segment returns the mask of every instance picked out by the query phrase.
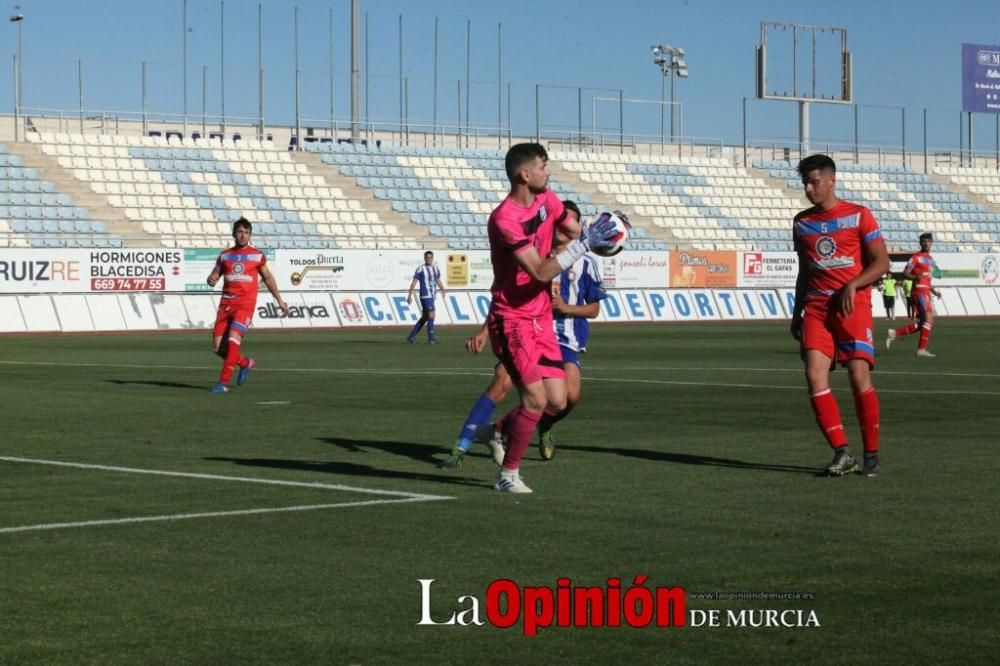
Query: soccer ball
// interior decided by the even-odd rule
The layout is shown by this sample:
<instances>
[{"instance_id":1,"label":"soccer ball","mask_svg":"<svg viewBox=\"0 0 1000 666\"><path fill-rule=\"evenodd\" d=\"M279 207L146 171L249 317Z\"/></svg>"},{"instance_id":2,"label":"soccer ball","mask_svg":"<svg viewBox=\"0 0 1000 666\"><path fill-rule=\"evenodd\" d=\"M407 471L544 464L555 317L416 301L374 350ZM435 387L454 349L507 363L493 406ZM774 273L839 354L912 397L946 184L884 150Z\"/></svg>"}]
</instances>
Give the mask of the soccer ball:
<instances>
[{"instance_id":1,"label":"soccer ball","mask_svg":"<svg viewBox=\"0 0 1000 666\"><path fill-rule=\"evenodd\" d=\"M603 212L598 215L594 221L596 223L605 219L611 219L615 224L617 233L613 240L614 244L609 247L594 248L591 252L603 257L612 257L624 250L624 245L628 238L631 227L627 215L620 211L616 210L612 212Z\"/></svg>"}]
</instances>

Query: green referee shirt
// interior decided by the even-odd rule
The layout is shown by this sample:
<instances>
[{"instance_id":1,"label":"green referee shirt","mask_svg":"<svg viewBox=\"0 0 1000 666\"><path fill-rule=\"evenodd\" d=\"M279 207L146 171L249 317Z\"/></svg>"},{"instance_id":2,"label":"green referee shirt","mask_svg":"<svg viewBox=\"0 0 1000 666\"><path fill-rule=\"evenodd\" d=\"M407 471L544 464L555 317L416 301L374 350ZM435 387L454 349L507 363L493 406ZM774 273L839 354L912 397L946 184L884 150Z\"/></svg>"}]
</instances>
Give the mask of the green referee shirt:
<instances>
[{"instance_id":1,"label":"green referee shirt","mask_svg":"<svg viewBox=\"0 0 1000 666\"><path fill-rule=\"evenodd\" d=\"M891 278L883 280L884 295L888 297L895 297L896 293L895 280Z\"/></svg>"}]
</instances>

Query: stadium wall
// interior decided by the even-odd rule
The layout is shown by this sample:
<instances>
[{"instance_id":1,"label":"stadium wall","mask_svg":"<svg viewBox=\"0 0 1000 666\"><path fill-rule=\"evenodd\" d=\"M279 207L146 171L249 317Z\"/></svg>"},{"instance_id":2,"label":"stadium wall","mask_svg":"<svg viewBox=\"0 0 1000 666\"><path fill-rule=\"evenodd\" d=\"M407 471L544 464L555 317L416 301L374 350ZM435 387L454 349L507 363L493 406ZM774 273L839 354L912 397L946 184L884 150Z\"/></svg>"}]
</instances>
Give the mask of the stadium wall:
<instances>
[{"instance_id":1,"label":"stadium wall","mask_svg":"<svg viewBox=\"0 0 1000 666\"><path fill-rule=\"evenodd\" d=\"M208 330L214 321L219 290L211 291L205 281L215 262L217 251L206 249L0 249L0 333L190 330ZM789 318L792 309L797 261L793 253L671 251L667 252L632 252L600 261L609 297L602 306L599 322L715 321ZM406 303L406 290L422 257L412 250L268 250L269 266L293 312L290 318L281 317L269 294L262 292L254 325L258 328L314 328L408 326L420 316L418 310ZM996 255L936 255L943 271L936 282L944 294L937 307L942 316L1000 316L1000 262ZM480 324L488 314L492 274L488 251L450 251L439 254L446 294L437 316L441 324ZM876 317L885 314L876 302Z\"/></svg>"}]
</instances>

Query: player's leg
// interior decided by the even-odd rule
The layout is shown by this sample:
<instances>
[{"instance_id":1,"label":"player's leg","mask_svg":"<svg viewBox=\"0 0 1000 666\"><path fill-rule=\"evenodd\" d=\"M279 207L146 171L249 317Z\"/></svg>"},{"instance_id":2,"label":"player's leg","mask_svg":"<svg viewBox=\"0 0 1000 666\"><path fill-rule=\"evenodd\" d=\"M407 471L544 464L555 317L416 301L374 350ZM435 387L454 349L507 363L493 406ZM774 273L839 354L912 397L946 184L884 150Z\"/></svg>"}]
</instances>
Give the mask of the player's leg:
<instances>
[{"instance_id":1,"label":"player's leg","mask_svg":"<svg viewBox=\"0 0 1000 666\"><path fill-rule=\"evenodd\" d=\"M817 423L828 444L834 452L834 460L826 467L828 474L839 475L855 470L858 463L850 453L837 401L829 385L829 375L835 353L834 337L827 320L835 315L827 315L824 309L806 307L803 323L801 346L810 401Z\"/></svg>"},{"instance_id":2,"label":"player's leg","mask_svg":"<svg viewBox=\"0 0 1000 666\"><path fill-rule=\"evenodd\" d=\"M907 325L894 329L889 329L886 341L886 348L889 349L894 341L899 337L915 333L920 330L920 324L915 321L910 321ZM907 315L909 319L913 319L913 314L916 303L919 298L918 296L913 296L907 300Z\"/></svg>"},{"instance_id":3,"label":"player's leg","mask_svg":"<svg viewBox=\"0 0 1000 666\"><path fill-rule=\"evenodd\" d=\"M879 454L880 408L877 393L871 381L871 367L866 359L854 359L847 362L847 368L855 405L856 412L861 430L864 452L864 458L863 473L870 477L877 476L880 471Z\"/></svg>"},{"instance_id":4,"label":"player's leg","mask_svg":"<svg viewBox=\"0 0 1000 666\"><path fill-rule=\"evenodd\" d=\"M230 346L229 341L229 331L233 313L226 304L221 304L218 310L216 320L213 326L213 353L219 356L223 359L223 369L225 366L225 360L229 351ZM225 384L218 383L211 389L213 393L223 393L229 390Z\"/></svg>"},{"instance_id":5,"label":"player's leg","mask_svg":"<svg viewBox=\"0 0 1000 666\"><path fill-rule=\"evenodd\" d=\"M213 353L224 359L228 350L228 338L227 334L233 313L227 304L223 303L218 308L215 322L213 326Z\"/></svg>"},{"instance_id":6,"label":"player's leg","mask_svg":"<svg viewBox=\"0 0 1000 666\"><path fill-rule=\"evenodd\" d=\"M578 353L565 347L562 348L564 364L566 391L566 408L554 414L547 409L539 424L539 446L540 454L543 460L551 460L554 456L555 442L552 430L554 425L568 416L579 401L581 389L581 378Z\"/></svg>"},{"instance_id":7,"label":"player's leg","mask_svg":"<svg viewBox=\"0 0 1000 666\"><path fill-rule=\"evenodd\" d=\"M512 387L509 375L503 365L498 363L495 369L494 375L489 385L473 406L464 422L458 438L449 457L438 465L442 468L455 468L459 467L466 453L470 450L478 431L492 424L492 418L495 406L501 402ZM494 450L494 459L498 465L502 464L503 454L503 446L498 444L499 450L499 457Z\"/></svg>"},{"instance_id":8,"label":"player's leg","mask_svg":"<svg viewBox=\"0 0 1000 666\"><path fill-rule=\"evenodd\" d=\"M227 386L235 370L239 365L242 358L241 353L241 346L244 330L235 321L228 331L227 346L227 351L220 374L219 383L213 388L213 392L225 392Z\"/></svg>"},{"instance_id":9,"label":"player's leg","mask_svg":"<svg viewBox=\"0 0 1000 666\"><path fill-rule=\"evenodd\" d=\"M880 408L877 393L871 381L871 371L875 362L872 340L873 321L871 309L858 299L855 311L850 317L837 318L841 327L834 332L837 349L837 361L846 366L862 437L864 452L864 473L870 476L877 476L879 471L879 457Z\"/></svg>"},{"instance_id":10,"label":"player's leg","mask_svg":"<svg viewBox=\"0 0 1000 666\"><path fill-rule=\"evenodd\" d=\"M424 311L426 312L427 320L427 335L429 344L437 344L435 333L435 321L436 311L433 299L424 299L425 304Z\"/></svg>"},{"instance_id":11,"label":"player's leg","mask_svg":"<svg viewBox=\"0 0 1000 666\"><path fill-rule=\"evenodd\" d=\"M553 376L551 372L544 373L540 364L542 349L538 343L538 335L541 329L535 321L518 319L508 320L493 318L490 325L491 342L495 353L506 368L519 392L519 405L504 417L504 428L507 446L500 474L494 485L495 489L507 492L526 493L531 491L520 478L519 470L521 461L549 399L544 377ZM549 332L555 338L550 325ZM560 366L558 376L563 374Z\"/></svg>"},{"instance_id":12,"label":"player's leg","mask_svg":"<svg viewBox=\"0 0 1000 666\"><path fill-rule=\"evenodd\" d=\"M933 313L932 298L932 294L928 293L922 295L917 298L916 303L918 314L918 325L920 329L920 333L916 355L923 357L933 357L934 355L927 348L931 332L934 317Z\"/></svg>"},{"instance_id":13,"label":"player's leg","mask_svg":"<svg viewBox=\"0 0 1000 666\"><path fill-rule=\"evenodd\" d=\"M427 309L424 303L424 299L420 299L421 307L421 316L411 330L407 337L407 341L413 344L417 336L427 321Z\"/></svg>"}]
</instances>

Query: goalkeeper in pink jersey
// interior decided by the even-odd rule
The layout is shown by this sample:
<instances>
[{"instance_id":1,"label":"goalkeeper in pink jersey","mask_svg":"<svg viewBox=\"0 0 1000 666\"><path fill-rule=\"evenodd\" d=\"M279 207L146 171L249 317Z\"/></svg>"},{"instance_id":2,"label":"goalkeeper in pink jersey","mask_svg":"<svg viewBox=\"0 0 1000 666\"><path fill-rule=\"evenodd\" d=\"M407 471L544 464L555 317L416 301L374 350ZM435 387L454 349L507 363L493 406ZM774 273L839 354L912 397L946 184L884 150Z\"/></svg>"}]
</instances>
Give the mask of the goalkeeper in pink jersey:
<instances>
[{"instance_id":1,"label":"goalkeeper in pink jersey","mask_svg":"<svg viewBox=\"0 0 1000 666\"><path fill-rule=\"evenodd\" d=\"M565 410L567 395L562 357L554 332L551 293L551 280L571 266L592 248L611 247L617 232L613 221L607 220L582 228L569 216L563 203L548 187L549 177L548 156L544 147L536 143L522 143L511 147L504 159L511 192L492 213L487 226L494 277L491 308L487 321L492 348L519 391L520 404L504 418L508 443L501 471L494 485L495 490L516 493L531 493L519 475L520 463L543 412L557 414ZM550 257L556 226L575 239L562 252Z\"/></svg>"}]
</instances>

